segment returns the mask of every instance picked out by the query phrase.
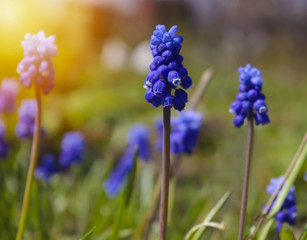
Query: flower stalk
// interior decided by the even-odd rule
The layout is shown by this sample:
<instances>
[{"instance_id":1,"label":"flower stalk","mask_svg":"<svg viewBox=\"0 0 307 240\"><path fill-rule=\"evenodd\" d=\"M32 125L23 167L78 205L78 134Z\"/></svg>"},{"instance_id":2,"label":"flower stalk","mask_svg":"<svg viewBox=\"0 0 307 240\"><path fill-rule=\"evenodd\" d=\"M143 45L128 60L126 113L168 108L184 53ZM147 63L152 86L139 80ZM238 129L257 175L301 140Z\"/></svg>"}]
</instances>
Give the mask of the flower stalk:
<instances>
[{"instance_id":1,"label":"flower stalk","mask_svg":"<svg viewBox=\"0 0 307 240\"><path fill-rule=\"evenodd\" d=\"M41 96L40 87L36 85L35 86L35 97L37 105L37 113L35 119L35 126L33 139L32 144L30 160L30 163L27 176L25 191L23 201L21 214L20 221L16 238L16 240L21 240L23 237L26 222L27 214L29 206L30 199L33 182L34 171L37 163L37 160L39 145L41 129L41 116L42 112L41 103Z\"/></svg>"},{"instance_id":2,"label":"flower stalk","mask_svg":"<svg viewBox=\"0 0 307 240\"><path fill-rule=\"evenodd\" d=\"M163 108L163 141L162 164L162 177L161 186L160 209L160 223L159 240L164 240L166 239L167 229L167 221L168 209L169 187L169 181L170 175L169 171L170 165L170 133L171 129L170 124L171 108Z\"/></svg>"},{"instance_id":3,"label":"flower stalk","mask_svg":"<svg viewBox=\"0 0 307 240\"><path fill-rule=\"evenodd\" d=\"M249 183L250 169L252 153L253 146L254 130L253 116L250 115L248 118L248 137L247 150L245 168L244 178L242 195L240 219L239 230L238 240L242 240L243 239L245 220L246 212L248 196L248 187Z\"/></svg>"}]
</instances>

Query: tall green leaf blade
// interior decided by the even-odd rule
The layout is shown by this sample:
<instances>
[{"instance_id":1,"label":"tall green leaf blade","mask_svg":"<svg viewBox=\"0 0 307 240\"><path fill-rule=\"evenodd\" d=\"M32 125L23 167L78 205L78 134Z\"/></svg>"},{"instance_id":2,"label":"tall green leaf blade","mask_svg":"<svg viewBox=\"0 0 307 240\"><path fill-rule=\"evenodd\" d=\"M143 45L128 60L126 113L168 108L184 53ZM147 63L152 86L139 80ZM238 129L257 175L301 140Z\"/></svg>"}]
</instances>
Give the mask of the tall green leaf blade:
<instances>
[{"instance_id":1,"label":"tall green leaf blade","mask_svg":"<svg viewBox=\"0 0 307 240\"><path fill-rule=\"evenodd\" d=\"M274 222L274 219L270 219L264 226L260 232L257 238L257 240L266 240L271 228Z\"/></svg>"},{"instance_id":2,"label":"tall green leaf blade","mask_svg":"<svg viewBox=\"0 0 307 240\"><path fill-rule=\"evenodd\" d=\"M202 223L195 226L191 228L185 237L185 240L199 240L203 235L208 227L208 223L210 223L214 216L220 211L227 201L231 195L230 192L226 192L224 195L218 202L205 218Z\"/></svg>"},{"instance_id":3,"label":"tall green leaf blade","mask_svg":"<svg viewBox=\"0 0 307 240\"><path fill-rule=\"evenodd\" d=\"M89 237L93 234L96 229L96 226L94 226L91 230L84 235L80 240L84 240L89 239Z\"/></svg>"},{"instance_id":4,"label":"tall green leaf blade","mask_svg":"<svg viewBox=\"0 0 307 240\"><path fill-rule=\"evenodd\" d=\"M282 228L282 229L280 233L280 240L296 240L294 235L292 231L290 229L286 228Z\"/></svg>"},{"instance_id":5,"label":"tall green leaf blade","mask_svg":"<svg viewBox=\"0 0 307 240\"><path fill-rule=\"evenodd\" d=\"M113 223L112 232L110 238L110 240L115 240L119 239L119 234L120 230L126 211L128 208L131 198L134 187L134 182L136 174L136 169L138 153L138 149L136 148L133 161L133 165L130 173L127 180L126 185L124 188L123 193L121 197L119 205L114 224Z\"/></svg>"}]
</instances>

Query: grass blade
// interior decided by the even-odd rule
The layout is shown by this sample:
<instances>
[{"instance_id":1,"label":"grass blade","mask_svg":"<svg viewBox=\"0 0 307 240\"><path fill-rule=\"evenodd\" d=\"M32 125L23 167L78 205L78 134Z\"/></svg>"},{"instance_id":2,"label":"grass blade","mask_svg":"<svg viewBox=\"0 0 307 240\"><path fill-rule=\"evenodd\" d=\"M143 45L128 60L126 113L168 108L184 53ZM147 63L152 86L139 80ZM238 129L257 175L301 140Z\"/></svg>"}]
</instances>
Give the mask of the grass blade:
<instances>
[{"instance_id":1,"label":"grass blade","mask_svg":"<svg viewBox=\"0 0 307 240\"><path fill-rule=\"evenodd\" d=\"M214 224L212 225L211 221L213 218L221 209L225 204L231 195L230 192L226 192L224 195L218 202L205 218L202 223L191 228L189 232L186 234L185 239L186 240L199 240L203 235L208 227L210 227L214 226Z\"/></svg>"},{"instance_id":2,"label":"grass blade","mask_svg":"<svg viewBox=\"0 0 307 240\"><path fill-rule=\"evenodd\" d=\"M259 234L258 238L256 239L259 240L266 240L268 234L274 222L274 219L270 219L264 226Z\"/></svg>"},{"instance_id":3,"label":"grass blade","mask_svg":"<svg viewBox=\"0 0 307 240\"><path fill-rule=\"evenodd\" d=\"M96 226L94 226L91 230L84 235L80 240L84 240L89 239L89 237L93 234L96 229Z\"/></svg>"}]
</instances>

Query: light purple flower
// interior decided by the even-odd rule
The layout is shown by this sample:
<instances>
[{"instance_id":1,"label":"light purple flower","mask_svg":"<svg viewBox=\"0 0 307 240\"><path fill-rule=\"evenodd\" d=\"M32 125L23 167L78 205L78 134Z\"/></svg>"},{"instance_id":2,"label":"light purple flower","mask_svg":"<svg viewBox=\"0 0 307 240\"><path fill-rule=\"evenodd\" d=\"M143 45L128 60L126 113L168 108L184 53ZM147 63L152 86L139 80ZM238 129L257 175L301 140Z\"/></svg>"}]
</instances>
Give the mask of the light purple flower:
<instances>
[{"instance_id":1,"label":"light purple flower","mask_svg":"<svg viewBox=\"0 0 307 240\"><path fill-rule=\"evenodd\" d=\"M1 84L0 89L0 112L10 113L14 112L14 111L16 107L16 98L19 92L19 86L17 82L14 78L4 78Z\"/></svg>"},{"instance_id":2,"label":"light purple flower","mask_svg":"<svg viewBox=\"0 0 307 240\"><path fill-rule=\"evenodd\" d=\"M44 31L40 31L36 34L31 35L28 32L25 36L25 40L23 40L21 44L24 50L24 57L18 65L17 67L17 71L20 75L20 81L25 88L30 88L33 82L38 85L41 86L44 94L48 94L54 86L55 70L54 72L53 63L50 58L57 56L58 52L57 47L54 43L56 39L54 35L46 37Z\"/></svg>"},{"instance_id":3,"label":"light purple flower","mask_svg":"<svg viewBox=\"0 0 307 240\"><path fill-rule=\"evenodd\" d=\"M32 137L34 132L35 122L35 117L37 113L37 107L36 103L34 99L27 99L22 101L21 105L18 110L18 120L17 124L15 128L15 131L17 135L20 139L24 139ZM43 129L42 128L42 133L44 133Z\"/></svg>"}]
</instances>

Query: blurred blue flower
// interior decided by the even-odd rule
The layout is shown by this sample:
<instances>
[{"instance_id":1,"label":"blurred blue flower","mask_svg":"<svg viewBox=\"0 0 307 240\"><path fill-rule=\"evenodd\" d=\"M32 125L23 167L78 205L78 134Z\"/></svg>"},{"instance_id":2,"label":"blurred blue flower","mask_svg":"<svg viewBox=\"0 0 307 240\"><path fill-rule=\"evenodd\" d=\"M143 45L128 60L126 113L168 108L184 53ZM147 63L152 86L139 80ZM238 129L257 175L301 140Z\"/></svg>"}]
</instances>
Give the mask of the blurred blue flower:
<instances>
[{"instance_id":1,"label":"blurred blue flower","mask_svg":"<svg viewBox=\"0 0 307 240\"><path fill-rule=\"evenodd\" d=\"M4 138L5 138L5 125L0 120L0 159L5 159L7 156L9 151L9 147Z\"/></svg>"},{"instance_id":2,"label":"blurred blue flower","mask_svg":"<svg viewBox=\"0 0 307 240\"><path fill-rule=\"evenodd\" d=\"M306 170L304 177L304 179L307 183L307 171Z\"/></svg>"},{"instance_id":3,"label":"blurred blue flower","mask_svg":"<svg viewBox=\"0 0 307 240\"><path fill-rule=\"evenodd\" d=\"M61 168L66 169L70 167L71 165L79 163L85 160L85 141L83 136L81 132L75 131L70 131L72 132L67 132L64 136L61 143L61 152L59 156L59 163L61 167Z\"/></svg>"},{"instance_id":4,"label":"blurred blue flower","mask_svg":"<svg viewBox=\"0 0 307 240\"><path fill-rule=\"evenodd\" d=\"M188 100L186 92L182 89L178 92L176 91L174 95L172 95L172 89L176 90L179 85L186 90L192 86L192 80L188 75L188 71L182 65L183 58L179 53L181 49L181 44L183 40L182 36L176 35L178 27L173 25L167 33L165 25L157 25L151 37L151 42L150 47L153 56L153 60L149 67L151 71L148 74L144 82L144 88L147 90L145 94L145 100L156 107L163 105L164 108L169 108L173 107L179 111L183 110Z\"/></svg>"},{"instance_id":5,"label":"blurred blue flower","mask_svg":"<svg viewBox=\"0 0 307 240\"><path fill-rule=\"evenodd\" d=\"M33 99L27 99L22 101L21 105L18 110L18 120L17 124L15 128L16 135L21 139L25 139L30 138L32 137L34 133L35 123L35 119L37 112L37 105L35 100ZM43 128L41 130L41 135L45 134L45 132Z\"/></svg>"},{"instance_id":6,"label":"blurred blue flower","mask_svg":"<svg viewBox=\"0 0 307 240\"><path fill-rule=\"evenodd\" d=\"M37 107L36 103L34 99L27 99L22 101L21 105L18 110L18 122L15 128L15 131L17 135L20 139L25 139L33 136L35 123L35 117L37 113Z\"/></svg>"},{"instance_id":7,"label":"blurred blue flower","mask_svg":"<svg viewBox=\"0 0 307 240\"><path fill-rule=\"evenodd\" d=\"M149 141L150 136L150 132L148 128L144 125L140 124L136 124L130 128L127 139L128 141L128 145L125 152L124 156L120 160L118 164L113 171L108 179L104 183L103 185L106 192L109 197L112 198L116 196L119 193L123 186L126 178L132 169L134 156L136 147L138 147L138 153L139 153L138 157L142 160L146 162L150 160L151 156L150 142Z\"/></svg>"},{"instance_id":8,"label":"blurred blue flower","mask_svg":"<svg viewBox=\"0 0 307 240\"><path fill-rule=\"evenodd\" d=\"M249 64L247 64L246 67L240 67L238 70L240 74L239 79L240 84L239 88L239 92L236 97L236 101L235 101L230 105L229 112L235 115L233 121L234 127L241 127L244 123L245 118L252 115L255 119L256 125L262 124L263 125L270 123L270 120L267 114L268 108L265 102L265 95L261 93L262 86L263 82L261 71L256 68L254 68Z\"/></svg>"},{"instance_id":9,"label":"blurred blue flower","mask_svg":"<svg viewBox=\"0 0 307 240\"><path fill-rule=\"evenodd\" d=\"M35 176L37 179L41 179L46 182L49 182L52 176L60 171L57 165L56 164L56 159L53 154L49 154L45 156L44 157L41 163L42 164L35 168Z\"/></svg>"},{"instance_id":10,"label":"blurred blue flower","mask_svg":"<svg viewBox=\"0 0 307 240\"><path fill-rule=\"evenodd\" d=\"M293 226L297 217L296 199L295 188L296 187L292 186L289 191L287 196L279 211L275 216L276 224L276 231L280 233L283 223L287 223ZM270 182L270 185L267 186L266 191L271 195L273 194L279 185L282 181L284 177L283 175L278 178L272 178ZM275 205L275 199L274 202L271 208ZM277 197L280 193L280 190L278 194Z\"/></svg>"},{"instance_id":11,"label":"blurred blue flower","mask_svg":"<svg viewBox=\"0 0 307 240\"><path fill-rule=\"evenodd\" d=\"M171 118L171 123L170 146L170 150L172 154L192 154L196 146L197 141L200 130L202 125L203 115L192 110L187 110L179 113L179 116ZM162 138L163 124L161 118L156 121L156 130L158 134L158 139L156 145L157 150L162 151Z\"/></svg>"},{"instance_id":12,"label":"blurred blue flower","mask_svg":"<svg viewBox=\"0 0 307 240\"><path fill-rule=\"evenodd\" d=\"M127 139L128 143L128 148L134 153L135 148L138 147L138 156L141 160L148 161L149 161L151 157L150 138L150 132L147 126L146 126L142 124L136 124L130 128Z\"/></svg>"}]
</instances>

